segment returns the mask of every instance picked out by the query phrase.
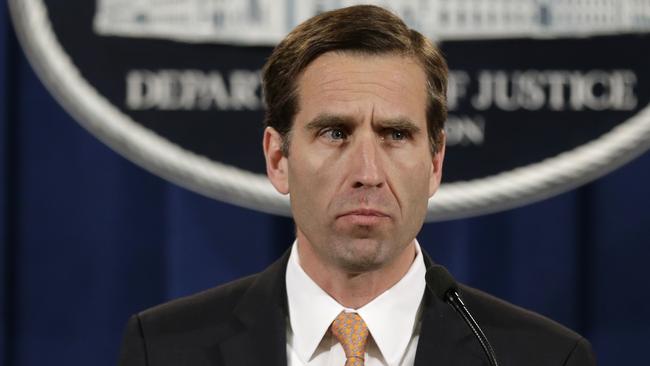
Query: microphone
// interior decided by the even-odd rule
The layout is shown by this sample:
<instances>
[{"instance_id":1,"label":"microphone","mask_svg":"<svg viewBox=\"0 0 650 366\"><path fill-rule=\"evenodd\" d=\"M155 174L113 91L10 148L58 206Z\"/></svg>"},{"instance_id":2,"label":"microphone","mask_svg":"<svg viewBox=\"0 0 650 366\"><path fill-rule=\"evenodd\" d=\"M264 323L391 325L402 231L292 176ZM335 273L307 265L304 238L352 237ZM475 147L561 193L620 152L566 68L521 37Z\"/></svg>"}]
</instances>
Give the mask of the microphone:
<instances>
[{"instance_id":1,"label":"microphone","mask_svg":"<svg viewBox=\"0 0 650 366\"><path fill-rule=\"evenodd\" d=\"M498 366L494 351L487 338L478 324L471 314L462 300L458 292L458 287L454 279L444 266L434 265L427 270L425 278L427 287L439 298L451 305L462 318L477 338L483 349L489 361L490 365L494 366Z\"/></svg>"}]
</instances>

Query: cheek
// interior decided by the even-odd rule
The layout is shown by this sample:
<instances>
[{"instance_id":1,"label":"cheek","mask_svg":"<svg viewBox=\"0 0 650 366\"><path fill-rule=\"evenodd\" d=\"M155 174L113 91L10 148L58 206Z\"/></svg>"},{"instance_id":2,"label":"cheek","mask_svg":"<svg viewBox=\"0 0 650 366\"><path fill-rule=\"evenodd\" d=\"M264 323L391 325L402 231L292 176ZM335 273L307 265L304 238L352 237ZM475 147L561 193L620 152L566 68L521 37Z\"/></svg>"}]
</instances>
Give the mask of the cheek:
<instances>
[{"instance_id":1,"label":"cheek","mask_svg":"<svg viewBox=\"0 0 650 366\"><path fill-rule=\"evenodd\" d=\"M324 205L321 201L325 201L332 194L328 191L333 187L333 179L331 176L333 169L328 169L328 166L319 158L314 158L310 159L302 159L299 161L295 161L289 165L289 192L292 198L303 206L309 206L311 207Z\"/></svg>"},{"instance_id":2,"label":"cheek","mask_svg":"<svg viewBox=\"0 0 650 366\"><path fill-rule=\"evenodd\" d=\"M393 166L392 176L397 178L395 183L399 186L397 194L401 194L401 200L407 201L410 209L415 209L419 211L424 207L425 211L429 196L431 172L431 163L424 159L413 159L413 154L409 157L400 159Z\"/></svg>"}]
</instances>

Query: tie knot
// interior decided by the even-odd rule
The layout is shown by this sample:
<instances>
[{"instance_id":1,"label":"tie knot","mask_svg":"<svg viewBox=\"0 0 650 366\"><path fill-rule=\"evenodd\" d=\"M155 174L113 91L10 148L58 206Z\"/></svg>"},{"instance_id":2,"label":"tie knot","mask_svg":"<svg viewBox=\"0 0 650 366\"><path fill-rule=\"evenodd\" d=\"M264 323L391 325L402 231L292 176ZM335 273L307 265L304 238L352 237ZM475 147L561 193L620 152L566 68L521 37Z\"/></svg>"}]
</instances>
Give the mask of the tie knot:
<instances>
[{"instance_id":1,"label":"tie knot","mask_svg":"<svg viewBox=\"0 0 650 366\"><path fill-rule=\"evenodd\" d=\"M348 360L355 358L362 363L364 359L365 349L369 332L367 326L361 317L356 313L347 313L342 311L332 323L331 328L333 334L341 344Z\"/></svg>"}]
</instances>

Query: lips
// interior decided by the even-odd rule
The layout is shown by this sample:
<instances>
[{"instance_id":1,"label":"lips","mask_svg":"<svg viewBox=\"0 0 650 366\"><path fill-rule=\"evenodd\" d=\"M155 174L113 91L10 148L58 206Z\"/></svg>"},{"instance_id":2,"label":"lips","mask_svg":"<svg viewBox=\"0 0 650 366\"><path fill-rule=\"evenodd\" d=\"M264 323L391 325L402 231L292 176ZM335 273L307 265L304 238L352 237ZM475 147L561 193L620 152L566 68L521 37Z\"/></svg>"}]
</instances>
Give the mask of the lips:
<instances>
[{"instance_id":1,"label":"lips","mask_svg":"<svg viewBox=\"0 0 650 366\"><path fill-rule=\"evenodd\" d=\"M391 217L389 215L381 211L373 209L356 209L354 210L348 211L338 216L337 219L341 219L355 225L368 226L377 224Z\"/></svg>"},{"instance_id":2,"label":"lips","mask_svg":"<svg viewBox=\"0 0 650 366\"><path fill-rule=\"evenodd\" d=\"M339 217L351 215L360 216L371 216L382 217L386 217L390 216L381 211L373 209L354 209L356 210L348 211L341 215L339 215Z\"/></svg>"}]
</instances>

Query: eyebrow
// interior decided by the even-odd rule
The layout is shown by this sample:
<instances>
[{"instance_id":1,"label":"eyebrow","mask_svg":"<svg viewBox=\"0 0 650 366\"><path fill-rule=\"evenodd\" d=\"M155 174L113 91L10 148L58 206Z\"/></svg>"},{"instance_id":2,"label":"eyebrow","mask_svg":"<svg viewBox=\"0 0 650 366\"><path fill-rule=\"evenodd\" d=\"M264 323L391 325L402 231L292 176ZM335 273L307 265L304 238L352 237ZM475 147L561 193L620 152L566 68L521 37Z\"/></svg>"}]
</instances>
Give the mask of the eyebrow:
<instances>
[{"instance_id":1,"label":"eyebrow","mask_svg":"<svg viewBox=\"0 0 650 366\"><path fill-rule=\"evenodd\" d=\"M379 120L377 123L378 126L383 129L392 129L406 132L412 135L420 132L421 128L415 124L412 120L402 117L391 119L387 119Z\"/></svg>"},{"instance_id":2,"label":"eyebrow","mask_svg":"<svg viewBox=\"0 0 650 366\"><path fill-rule=\"evenodd\" d=\"M348 127L352 126L356 123L352 117L330 114L320 114L310 121L305 128L309 131L318 131L330 127ZM422 130L413 121L405 117L396 117L398 118L393 118L378 120L375 124L377 129L392 129L406 132L410 134L417 134Z\"/></svg>"},{"instance_id":3,"label":"eyebrow","mask_svg":"<svg viewBox=\"0 0 650 366\"><path fill-rule=\"evenodd\" d=\"M354 120L352 118L338 115L328 114L319 114L307 124L305 128L309 131L316 131L324 129L324 128L340 126L350 126L354 124Z\"/></svg>"}]
</instances>

